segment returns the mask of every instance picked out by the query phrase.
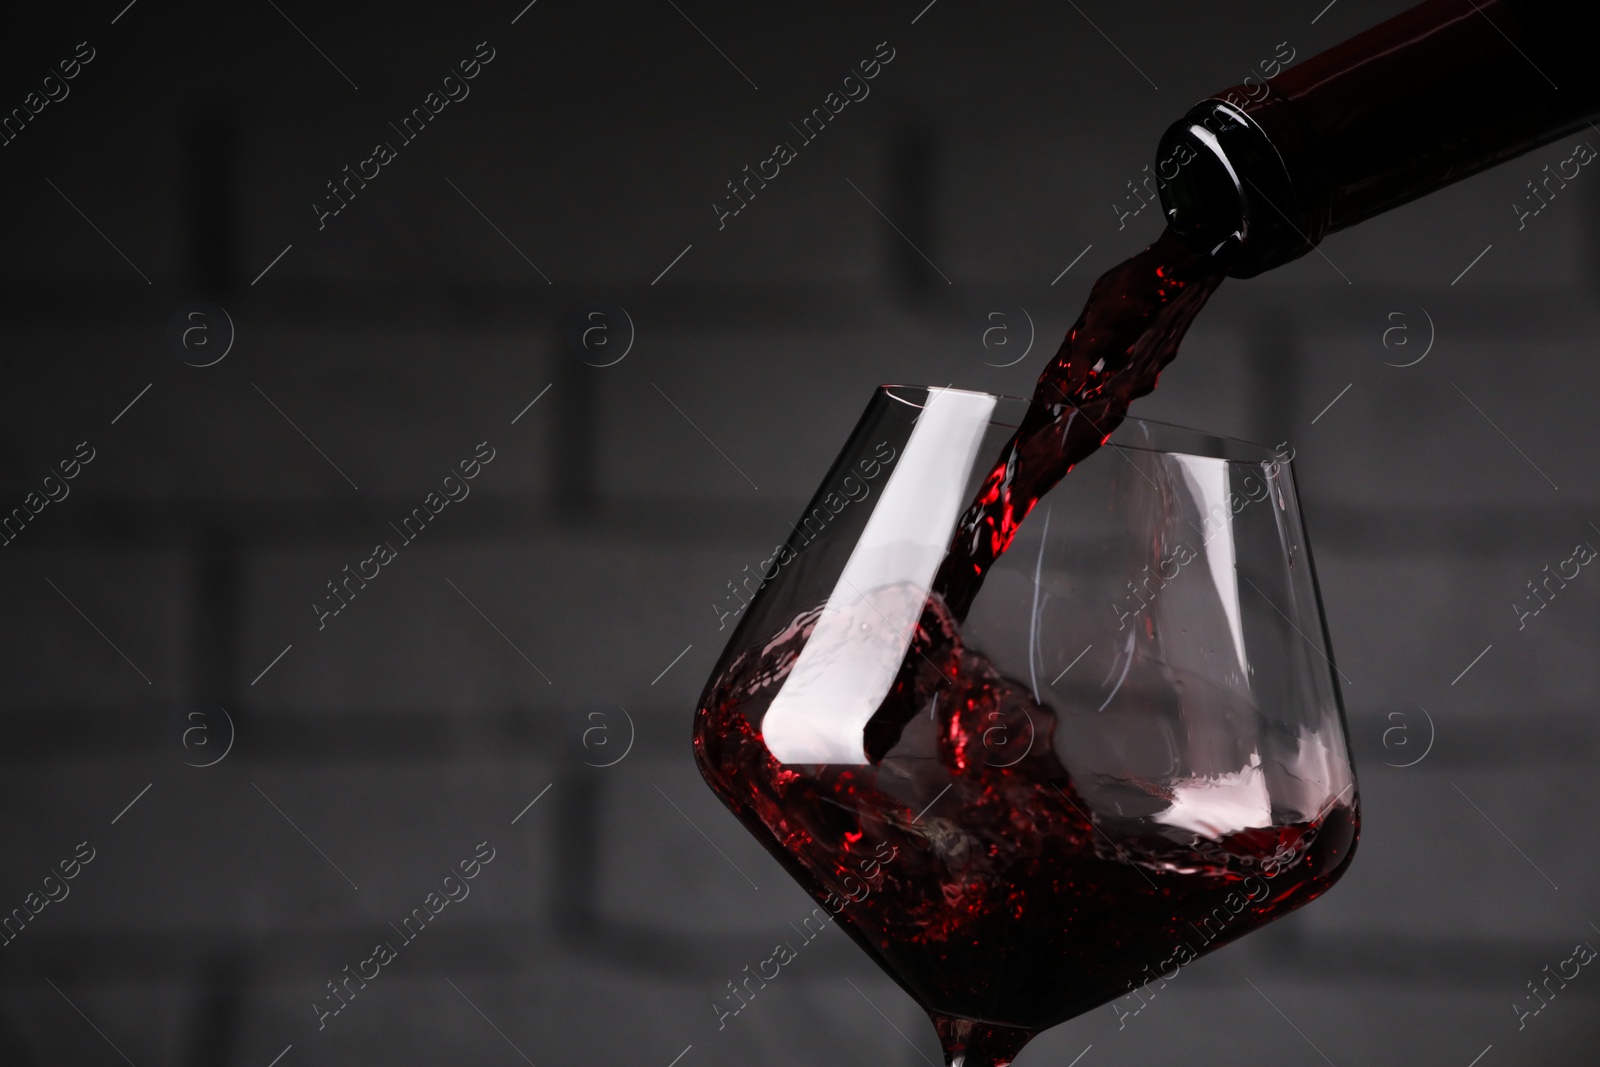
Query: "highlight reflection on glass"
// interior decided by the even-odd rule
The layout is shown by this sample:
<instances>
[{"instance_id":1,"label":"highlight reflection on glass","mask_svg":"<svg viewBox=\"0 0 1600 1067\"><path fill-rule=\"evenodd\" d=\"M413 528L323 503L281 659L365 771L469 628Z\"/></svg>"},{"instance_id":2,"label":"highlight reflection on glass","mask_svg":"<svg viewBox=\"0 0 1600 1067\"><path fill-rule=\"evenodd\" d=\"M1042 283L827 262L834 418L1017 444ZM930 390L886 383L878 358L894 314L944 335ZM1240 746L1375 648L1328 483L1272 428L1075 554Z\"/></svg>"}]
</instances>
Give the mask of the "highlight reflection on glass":
<instances>
[{"instance_id":1,"label":"highlight reflection on glass","mask_svg":"<svg viewBox=\"0 0 1600 1067\"><path fill-rule=\"evenodd\" d=\"M881 388L736 629L701 699L693 744L702 773L723 802L935 1022L950 1064L1005 1065L1034 1033L1113 999L1317 897L1346 869L1356 841L1358 803L1335 678L1288 463L1259 447L1133 419L1040 501L960 622L930 589L959 515L1026 403L957 389Z\"/></svg>"}]
</instances>

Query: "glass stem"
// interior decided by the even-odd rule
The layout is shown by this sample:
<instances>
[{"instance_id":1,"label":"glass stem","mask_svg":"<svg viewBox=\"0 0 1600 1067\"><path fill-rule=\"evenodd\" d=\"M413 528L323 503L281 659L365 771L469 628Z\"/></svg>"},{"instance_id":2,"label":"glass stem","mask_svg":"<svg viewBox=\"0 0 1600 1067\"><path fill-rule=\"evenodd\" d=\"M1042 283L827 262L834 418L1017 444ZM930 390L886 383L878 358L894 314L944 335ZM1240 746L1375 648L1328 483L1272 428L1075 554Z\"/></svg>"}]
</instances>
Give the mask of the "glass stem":
<instances>
[{"instance_id":1,"label":"glass stem","mask_svg":"<svg viewBox=\"0 0 1600 1067\"><path fill-rule=\"evenodd\" d=\"M1009 1067L1016 1055L1035 1034L1031 1030L930 1013L944 1051L946 1067Z\"/></svg>"}]
</instances>

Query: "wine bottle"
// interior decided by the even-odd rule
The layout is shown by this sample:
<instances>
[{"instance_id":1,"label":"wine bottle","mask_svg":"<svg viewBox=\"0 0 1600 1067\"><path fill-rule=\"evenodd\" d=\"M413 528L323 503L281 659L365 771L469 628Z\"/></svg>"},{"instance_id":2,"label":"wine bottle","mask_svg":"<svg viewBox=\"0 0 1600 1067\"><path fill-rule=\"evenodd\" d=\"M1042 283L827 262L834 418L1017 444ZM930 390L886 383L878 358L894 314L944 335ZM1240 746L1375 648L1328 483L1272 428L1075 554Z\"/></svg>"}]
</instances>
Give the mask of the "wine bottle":
<instances>
[{"instance_id":1,"label":"wine bottle","mask_svg":"<svg viewBox=\"0 0 1600 1067\"><path fill-rule=\"evenodd\" d=\"M1171 230L1194 247L1226 256L1230 276L1249 277L1300 257L1331 234L1587 126L1600 112L1600 66L1589 53L1598 16L1594 6L1542 0L1429 0L1260 83L1236 86L1200 103L1166 131L1157 149L1160 194Z\"/></svg>"}]
</instances>

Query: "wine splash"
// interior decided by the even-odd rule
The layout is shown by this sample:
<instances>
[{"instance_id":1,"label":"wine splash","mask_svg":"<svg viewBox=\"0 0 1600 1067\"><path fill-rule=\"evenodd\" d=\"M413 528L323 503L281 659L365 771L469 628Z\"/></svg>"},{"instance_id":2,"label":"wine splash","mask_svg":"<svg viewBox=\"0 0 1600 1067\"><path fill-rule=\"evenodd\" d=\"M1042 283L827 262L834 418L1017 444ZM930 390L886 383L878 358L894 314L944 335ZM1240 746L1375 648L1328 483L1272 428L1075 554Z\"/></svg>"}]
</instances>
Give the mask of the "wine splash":
<instances>
[{"instance_id":1,"label":"wine splash","mask_svg":"<svg viewBox=\"0 0 1600 1067\"><path fill-rule=\"evenodd\" d=\"M823 609L806 611L765 645L737 656L713 682L699 710L694 749L704 776L726 805L819 902L850 895L867 861L891 847L896 860L873 867L867 894L837 913L842 928L932 1016L951 1061L1004 1067L1034 1033L1137 989L1175 959L1180 965L1315 899L1341 874L1356 840L1354 811L1338 802L1308 821L1229 833L1213 839L1146 822L1108 829L1091 816L1053 744L1057 714L963 643L954 617L938 596L931 596L887 707L909 708L870 765L783 765L772 755L755 723L780 688ZM986 742L997 728L1036 739L1024 757L999 759Z\"/></svg>"}]
</instances>

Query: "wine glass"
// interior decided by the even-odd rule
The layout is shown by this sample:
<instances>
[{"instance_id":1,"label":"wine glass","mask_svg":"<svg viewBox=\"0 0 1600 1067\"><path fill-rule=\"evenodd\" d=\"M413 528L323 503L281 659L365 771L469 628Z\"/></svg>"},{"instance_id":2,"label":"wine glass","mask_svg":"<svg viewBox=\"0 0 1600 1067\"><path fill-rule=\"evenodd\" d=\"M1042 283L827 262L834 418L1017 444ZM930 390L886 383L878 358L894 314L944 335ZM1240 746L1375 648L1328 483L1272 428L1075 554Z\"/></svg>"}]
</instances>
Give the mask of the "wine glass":
<instances>
[{"instance_id":1,"label":"wine glass","mask_svg":"<svg viewBox=\"0 0 1600 1067\"><path fill-rule=\"evenodd\" d=\"M738 622L702 696L693 733L697 763L713 791L846 932L932 1017L949 1065L1002 1067L1039 1031L1115 999L1318 897L1344 872L1357 842L1358 795L1315 577L1287 458L1262 447L1131 417L1036 505L959 620L934 588L959 516L1027 402L950 388L880 387L814 499L736 601Z\"/></svg>"}]
</instances>

